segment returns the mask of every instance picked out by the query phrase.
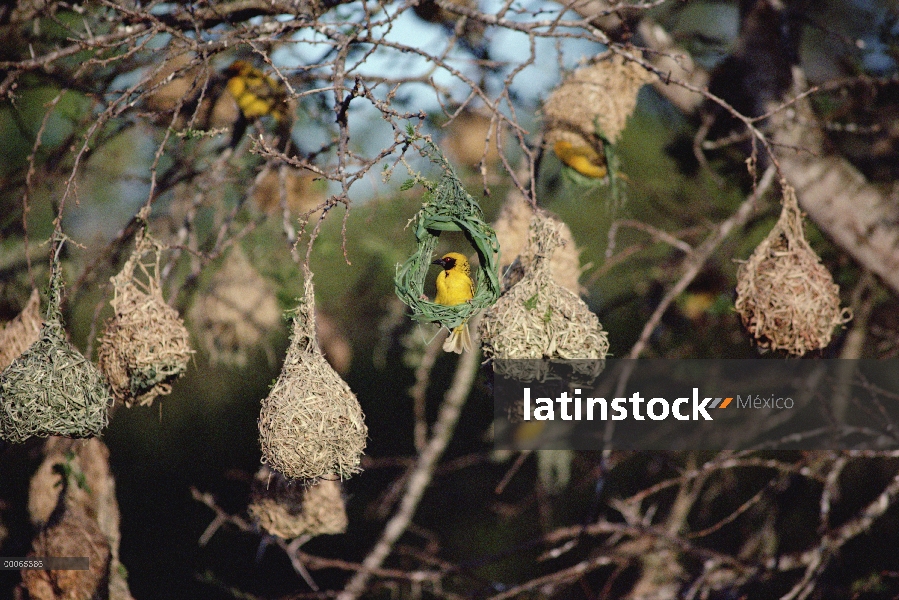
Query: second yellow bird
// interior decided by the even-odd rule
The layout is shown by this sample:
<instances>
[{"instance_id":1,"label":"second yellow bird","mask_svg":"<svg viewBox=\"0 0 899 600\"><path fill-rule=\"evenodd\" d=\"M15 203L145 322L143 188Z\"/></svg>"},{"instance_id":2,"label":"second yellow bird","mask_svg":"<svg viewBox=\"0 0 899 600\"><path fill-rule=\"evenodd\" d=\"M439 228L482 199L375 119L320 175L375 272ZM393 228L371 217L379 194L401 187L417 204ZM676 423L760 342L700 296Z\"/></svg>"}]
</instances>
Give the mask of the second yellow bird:
<instances>
[{"instance_id":1,"label":"second yellow bird","mask_svg":"<svg viewBox=\"0 0 899 600\"><path fill-rule=\"evenodd\" d=\"M227 89L235 99L243 115L250 120L265 116L271 116L277 121L284 119L286 111L286 91L282 83L265 74L261 70L242 60L237 60L226 69L227 83Z\"/></svg>"},{"instance_id":2,"label":"second yellow bird","mask_svg":"<svg viewBox=\"0 0 899 600\"><path fill-rule=\"evenodd\" d=\"M431 263L440 266L444 269L437 277L436 282L437 292L435 302L444 305L455 305L463 303L472 299L474 295L474 285L471 275L471 269L468 261L461 253L451 252ZM454 352L460 354L464 351L472 351L472 344L468 324L464 323L451 332L444 344L443 349L448 352Z\"/></svg>"},{"instance_id":3,"label":"second yellow bird","mask_svg":"<svg viewBox=\"0 0 899 600\"><path fill-rule=\"evenodd\" d=\"M588 177L597 179L604 178L607 174L607 169L604 158L599 155L592 147L585 145L575 146L567 141L557 141L553 147L553 151L564 164L574 169L579 173Z\"/></svg>"}]
</instances>

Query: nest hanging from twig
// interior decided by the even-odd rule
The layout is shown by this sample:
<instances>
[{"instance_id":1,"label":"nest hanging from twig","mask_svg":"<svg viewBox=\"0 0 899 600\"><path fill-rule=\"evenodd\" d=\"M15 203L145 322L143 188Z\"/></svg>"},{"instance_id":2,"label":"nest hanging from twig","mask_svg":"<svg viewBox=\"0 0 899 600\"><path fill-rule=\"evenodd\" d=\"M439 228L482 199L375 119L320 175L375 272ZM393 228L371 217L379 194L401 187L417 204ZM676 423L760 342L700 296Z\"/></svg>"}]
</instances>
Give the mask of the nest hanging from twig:
<instances>
[{"instance_id":1,"label":"nest hanging from twig","mask_svg":"<svg viewBox=\"0 0 899 600\"><path fill-rule=\"evenodd\" d=\"M88 516L81 507L67 505L58 520L51 523L34 538L31 556L39 557L88 557L90 567L86 570L23 570L23 585L28 591L28 597L33 600L55 600L59 598L89 598L100 597L102 586L108 586L109 568L111 553L110 543L95 520Z\"/></svg>"},{"instance_id":2,"label":"nest hanging from twig","mask_svg":"<svg viewBox=\"0 0 899 600\"><path fill-rule=\"evenodd\" d=\"M291 539L304 535L312 536L345 533L348 522L340 482L336 480L324 479L313 485L307 486L297 482L290 482L279 473L273 471L263 466L258 473L254 482L252 499L248 509L249 514L270 534L286 539Z\"/></svg>"},{"instance_id":3,"label":"nest hanging from twig","mask_svg":"<svg viewBox=\"0 0 899 600\"><path fill-rule=\"evenodd\" d=\"M805 239L801 214L794 189L782 180L783 196L783 208L778 222L745 263L741 264L738 270L735 307L744 325L754 336L763 349L784 350L799 357L809 351L826 347L831 340L834 329L851 319L851 311L840 308L839 289L817 255Z\"/></svg>"},{"instance_id":4,"label":"nest hanging from twig","mask_svg":"<svg viewBox=\"0 0 899 600\"><path fill-rule=\"evenodd\" d=\"M14 443L20 443L32 436L45 437L53 435L81 438L96 436L108 424L108 408L111 402L108 388L99 370L66 340L60 308L62 283L59 279L58 257L54 256L51 272L49 299L46 317L39 339L9 365L0 376L0 437Z\"/></svg>"},{"instance_id":5,"label":"nest hanging from twig","mask_svg":"<svg viewBox=\"0 0 899 600\"><path fill-rule=\"evenodd\" d=\"M565 141L576 147L586 146L603 155L602 140L615 144L636 106L638 92L643 85L652 81L656 76L634 61L626 61L617 54L609 59L578 69L549 96L543 108L546 146L552 148L556 142Z\"/></svg>"},{"instance_id":6,"label":"nest hanging from twig","mask_svg":"<svg viewBox=\"0 0 899 600\"><path fill-rule=\"evenodd\" d=\"M38 290L34 289L21 313L0 328L0 372L4 369L39 339L42 322L40 314L40 303Z\"/></svg>"},{"instance_id":7,"label":"nest hanging from twig","mask_svg":"<svg viewBox=\"0 0 899 600\"><path fill-rule=\"evenodd\" d=\"M596 316L575 293L555 283L550 269L552 253L563 244L563 223L547 215L538 213L533 217L525 262L530 265L519 281L507 289L496 304L485 313L479 328L485 358L493 359L495 369L502 374L524 381L541 378L541 372L530 372L545 359L558 360L593 359L597 374L601 368L599 361L607 356L609 346L607 336ZM513 372L520 367L524 372Z\"/></svg>"},{"instance_id":8,"label":"nest hanging from twig","mask_svg":"<svg viewBox=\"0 0 899 600\"><path fill-rule=\"evenodd\" d=\"M477 312L493 304L500 295L500 282L498 265L500 248L494 231L485 221L479 204L464 188L457 175L436 146L429 142L423 153L443 170L441 178L414 218L417 249L402 265L398 264L395 277L395 290L399 298L412 309L412 318L419 321L436 322L451 331L465 323ZM479 264L475 277L476 284L472 300L453 305L438 304L429 300L424 292L425 282L441 231L462 232L477 251Z\"/></svg>"},{"instance_id":9,"label":"nest hanging from twig","mask_svg":"<svg viewBox=\"0 0 899 600\"><path fill-rule=\"evenodd\" d=\"M115 314L107 323L98 351L99 366L110 384L114 396L129 407L136 403L149 406L157 396L170 394L172 382L184 373L192 353L188 332L176 310L165 303L160 287L159 272L160 246L142 231L138 236L135 250L119 274L112 278L114 294L111 304ZM156 260L149 266L142 261L143 256L152 251ZM143 277L136 277L135 270L139 266Z\"/></svg>"},{"instance_id":10,"label":"nest hanging from twig","mask_svg":"<svg viewBox=\"0 0 899 600\"><path fill-rule=\"evenodd\" d=\"M259 429L264 462L290 479L316 480L334 475L344 479L359 471L360 457L366 445L367 429L360 405L347 384L326 361L316 341L314 301L312 274L306 268L304 299L295 312L291 340L281 373L261 407Z\"/></svg>"}]
</instances>

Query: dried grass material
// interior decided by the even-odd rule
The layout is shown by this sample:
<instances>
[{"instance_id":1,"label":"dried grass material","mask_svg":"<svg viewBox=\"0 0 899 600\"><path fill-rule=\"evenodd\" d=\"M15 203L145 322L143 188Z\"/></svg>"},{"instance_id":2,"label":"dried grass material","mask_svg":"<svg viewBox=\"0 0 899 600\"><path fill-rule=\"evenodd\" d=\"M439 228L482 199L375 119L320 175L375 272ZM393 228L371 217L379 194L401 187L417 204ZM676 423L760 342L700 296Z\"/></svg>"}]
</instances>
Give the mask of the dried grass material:
<instances>
[{"instance_id":1,"label":"dried grass material","mask_svg":"<svg viewBox=\"0 0 899 600\"><path fill-rule=\"evenodd\" d=\"M497 124L489 114L473 110L465 110L457 115L447 127L447 135L444 146L447 153L456 163L463 164L469 167L477 167L483 159L488 168L494 167L499 164L501 159L497 144L498 139Z\"/></svg>"},{"instance_id":2,"label":"dried grass material","mask_svg":"<svg viewBox=\"0 0 899 600\"><path fill-rule=\"evenodd\" d=\"M250 515L269 533L285 539L291 539L304 535L315 536L325 534L340 534L346 531L348 523L340 481L323 479L314 485L306 486L296 482L292 483L278 473L264 467L257 474L251 503L248 509Z\"/></svg>"},{"instance_id":3,"label":"dried grass material","mask_svg":"<svg viewBox=\"0 0 899 600\"><path fill-rule=\"evenodd\" d=\"M521 268L511 279L507 276L504 285L506 289L521 279L524 271L531 267L532 257L524 253L528 243L529 230L534 211L519 192L513 190L508 196L493 226L502 249L500 257L500 270L504 274L517 257L522 256L519 262ZM573 292L582 295L586 293L586 289L578 283L583 269L580 264L580 251L577 247L569 227L563 222L559 221L563 245L554 252L550 261L550 270L556 283Z\"/></svg>"},{"instance_id":4,"label":"dried grass material","mask_svg":"<svg viewBox=\"0 0 899 600\"><path fill-rule=\"evenodd\" d=\"M800 356L811 350L824 348L830 342L834 329L851 319L851 311L840 308L838 287L804 237L802 217L794 189L782 180L783 196L783 208L778 222L745 263L739 266L737 278L737 298L735 307L744 325L755 337L762 348L785 351Z\"/></svg>"},{"instance_id":5,"label":"dried grass material","mask_svg":"<svg viewBox=\"0 0 899 600\"><path fill-rule=\"evenodd\" d=\"M31 479L28 497L28 510L31 522L39 530L48 525L58 506L64 501L66 509L79 511L96 523L109 545L111 557L108 600L132 600L119 558L120 532L120 516L116 495L115 484L109 466L109 450L99 439L75 440L51 436L43 445L43 461ZM65 485L60 485L60 472L69 474Z\"/></svg>"},{"instance_id":6,"label":"dried grass material","mask_svg":"<svg viewBox=\"0 0 899 600\"><path fill-rule=\"evenodd\" d=\"M615 55L610 59L601 61L589 66L578 69L551 94L543 108L546 146L552 148L558 141L568 141L574 146L590 146L602 157L602 143L598 133L613 144L617 141L636 105L639 89L645 84L654 80L655 76L636 63Z\"/></svg>"},{"instance_id":7,"label":"dried grass material","mask_svg":"<svg viewBox=\"0 0 899 600\"><path fill-rule=\"evenodd\" d=\"M326 361L316 341L312 274L306 270L304 300L296 309L291 340L281 373L266 399L262 401L259 423L260 440L264 462L290 479L316 480L336 474L342 480L359 471L360 457L366 445L367 429L360 405L347 384Z\"/></svg>"},{"instance_id":8,"label":"dried grass material","mask_svg":"<svg viewBox=\"0 0 899 600\"><path fill-rule=\"evenodd\" d=\"M257 180L257 184L251 198L259 210L270 214L281 211L282 189L288 209L294 214L304 213L317 207L326 199L327 183L317 179L317 175L311 171L305 169L301 170L283 166L278 169L266 169Z\"/></svg>"},{"instance_id":9,"label":"dried grass material","mask_svg":"<svg viewBox=\"0 0 899 600\"><path fill-rule=\"evenodd\" d=\"M280 326L282 314L271 286L249 261L241 248L237 245L231 251L221 267L212 277L207 291L198 297L189 315L200 342L213 363L237 366L245 366L248 360L249 351L261 343L266 335Z\"/></svg>"},{"instance_id":10,"label":"dried grass material","mask_svg":"<svg viewBox=\"0 0 899 600\"><path fill-rule=\"evenodd\" d=\"M145 98L147 107L158 121L167 125L172 122L172 113L181 105L181 111L174 123L175 129L181 129L189 126L195 129L219 129L231 127L239 118L240 110L233 96L228 93L214 93L220 82L221 76L204 66L194 53L174 45L161 62L162 66L149 78L145 87L147 91Z\"/></svg>"},{"instance_id":11,"label":"dried grass material","mask_svg":"<svg viewBox=\"0 0 899 600\"><path fill-rule=\"evenodd\" d=\"M608 351L607 333L603 331L598 319L577 295L554 282L550 271L552 253L563 244L563 224L549 216L538 214L532 220L528 247L525 253L529 266L522 279L510 287L493 307L486 312L480 323L480 331L485 358L501 361L509 368L530 365L524 373L503 373L524 380L542 377L540 373L531 373L532 366L545 363L539 360L504 362L508 359L604 359Z\"/></svg>"},{"instance_id":12,"label":"dried grass material","mask_svg":"<svg viewBox=\"0 0 899 600\"><path fill-rule=\"evenodd\" d=\"M35 288L21 313L0 328L0 372L7 367L28 348L39 339L42 321L39 308L40 301L38 292Z\"/></svg>"},{"instance_id":13,"label":"dried grass material","mask_svg":"<svg viewBox=\"0 0 899 600\"><path fill-rule=\"evenodd\" d=\"M9 365L0 376L0 437L12 443L20 443L32 436L45 437L52 435L80 438L96 436L108 424L108 407L112 403L105 381L98 369L67 341L60 312L61 284L58 279L58 264L52 270L47 314L39 339Z\"/></svg>"},{"instance_id":14,"label":"dried grass material","mask_svg":"<svg viewBox=\"0 0 899 600\"><path fill-rule=\"evenodd\" d=\"M58 521L49 525L36 536L30 556L45 557L88 557L90 569L86 570L22 570L22 582L31 600L87 599L105 596L108 592L111 551L110 544L95 521L87 516L84 511L74 506L67 506Z\"/></svg>"},{"instance_id":15,"label":"dried grass material","mask_svg":"<svg viewBox=\"0 0 899 600\"><path fill-rule=\"evenodd\" d=\"M98 351L99 367L109 381L114 397L129 407L136 403L150 406L156 397L169 394L174 380L181 376L186 369L192 353L188 332L176 310L165 303L161 292L159 276L160 246L146 234L139 233L135 250L119 274L111 278L115 294L111 302L115 314L107 323ZM155 260L149 265L142 261L146 253L152 253ZM135 277L135 270L138 266L142 274Z\"/></svg>"}]
</instances>

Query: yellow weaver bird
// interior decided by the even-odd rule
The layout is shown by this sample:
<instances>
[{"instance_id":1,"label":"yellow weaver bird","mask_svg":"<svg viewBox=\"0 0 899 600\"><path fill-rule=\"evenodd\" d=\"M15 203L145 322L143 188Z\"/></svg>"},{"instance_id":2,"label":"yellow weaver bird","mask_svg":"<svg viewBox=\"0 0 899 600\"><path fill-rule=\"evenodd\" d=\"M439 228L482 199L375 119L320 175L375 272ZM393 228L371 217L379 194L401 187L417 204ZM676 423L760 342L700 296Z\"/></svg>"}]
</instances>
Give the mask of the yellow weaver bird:
<instances>
[{"instance_id":1,"label":"yellow weaver bird","mask_svg":"<svg viewBox=\"0 0 899 600\"><path fill-rule=\"evenodd\" d=\"M272 116L278 123L285 118L287 93L282 83L265 74L261 70L242 60L237 60L230 65L225 72L227 79L226 87L237 103L244 117L249 120L265 116Z\"/></svg>"},{"instance_id":2,"label":"yellow weaver bird","mask_svg":"<svg viewBox=\"0 0 899 600\"><path fill-rule=\"evenodd\" d=\"M604 157L600 156L593 148L587 145L574 146L571 142L565 141L557 141L553 147L553 151L564 164L575 169L578 173L591 178L604 178L607 174L607 169Z\"/></svg>"},{"instance_id":3,"label":"yellow weaver bird","mask_svg":"<svg viewBox=\"0 0 899 600\"><path fill-rule=\"evenodd\" d=\"M437 294L434 302L444 305L455 305L463 303L472 299L474 294L474 284L471 278L471 269L468 261L462 254L451 252L431 263L440 266L444 269L437 277L436 282ZM464 351L472 351L472 344L468 324L464 323L451 332L444 343L443 348L445 352L454 352L460 354Z\"/></svg>"}]
</instances>

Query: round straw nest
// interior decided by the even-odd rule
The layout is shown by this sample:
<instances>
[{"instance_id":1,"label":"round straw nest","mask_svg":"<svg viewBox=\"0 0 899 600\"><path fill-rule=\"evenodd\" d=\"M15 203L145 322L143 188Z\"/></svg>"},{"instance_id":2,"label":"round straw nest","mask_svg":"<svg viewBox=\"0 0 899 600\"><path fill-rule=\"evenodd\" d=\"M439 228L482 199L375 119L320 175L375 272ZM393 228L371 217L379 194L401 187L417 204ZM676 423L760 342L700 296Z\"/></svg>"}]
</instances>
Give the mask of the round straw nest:
<instances>
[{"instance_id":1,"label":"round straw nest","mask_svg":"<svg viewBox=\"0 0 899 600\"><path fill-rule=\"evenodd\" d=\"M529 232L533 211L522 195L517 191L511 191L508 196L493 226L502 251L500 258L500 272L507 272L504 284L507 288L519 281L524 272L532 266L533 256L525 252L528 242ZM566 223L559 221L559 231L563 244L553 252L549 267L554 281L561 286L582 296L586 291L579 283L579 278L583 269L580 264L580 251L575 244L573 236ZM510 272L505 271L515 261L518 256L516 269Z\"/></svg>"},{"instance_id":2,"label":"round straw nest","mask_svg":"<svg viewBox=\"0 0 899 600\"><path fill-rule=\"evenodd\" d=\"M31 556L39 557L87 557L89 561L89 570L24 570L22 579L29 598L36 600L63 598L80 599L103 597L101 586L108 586L109 566L112 555L110 543L95 520L89 517L81 506L66 506L60 518L50 524L34 538Z\"/></svg>"},{"instance_id":3,"label":"round straw nest","mask_svg":"<svg viewBox=\"0 0 899 600\"><path fill-rule=\"evenodd\" d=\"M50 294L46 318L39 339L9 365L0 376L0 437L14 443L20 443L32 436L45 437L53 435L81 438L96 436L108 424L108 407L112 403L105 381L98 369L66 340L60 309L61 292L56 265L51 275Z\"/></svg>"},{"instance_id":4,"label":"round straw nest","mask_svg":"<svg viewBox=\"0 0 899 600\"><path fill-rule=\"evenodd\" d=\"M246 256L239 245L231 250L223 264L212 277L207 291L198 297L189 314L200 343L208 354L212 362L226 365L243 366L247 364L250 350L260 344L267 333L278 329L281 324L281 311L270 285L259 273Z\"/></svg>"},{"instance_id":5,"label":"round straw nest","mask_svg":"<svg viewBox=\"0 0 899 600\"><path fill-rule=\"evenodd\" d=\"M280 168L266 169L257 177L255 188L252 194L252 200L259 210L270 214L281 211L283 194L284 204L288 210L294 214L304 213L317 207L326 199L327 183L322 180L317 180L317 176L314 172L303 169L293 169L282 165Z\"/></svg>"},{"instance_id":6,"label":"round straw nest","mask_svg":"<svg viewBox=\"0 0 899 600\"><path fill-rule=\"evenodd\" d=\"M256 477L251 503L248 509L250 515L270 534L286 539L292 539L304 535L312 536L345 533L348 522L340 482L332 479L323 479L313 485L308 486L295 482L291 482L278 473L262 466Z\"/></svg>"},{"instance_id":7,"label":"round straw nest","mask_svg":"<svg viewBox=\"0 0 899 600\"><path fill-rule=\"evenodd\" d=\"M141 232L138 237L136 249L119 274L111 278L115 294L111 302L115 315L107 322L98 351L98 365L110 384L114 397L130 407L135 403L150 405L157 396L170 394L172 382L183 374L193 351L190 347L188 332L176 310L165 303L160 289L159 270L160 246L148 236ZM142 262L142 257L148 252L155 254L155 262L150 266ZM142 271L142 280L134 275L136 266Z\"/></svg>"},{"instance_id":8,"label":"round straw nest","mask_svg":"<svg viewBox=\"0 0 899 600\"><path fill-rule=\"evenodd\" d=\"M485 357L493 360L497 372L525 381L542 377L547 366L544 359L554 360L593 359L584 363L583 368L598 373L609 348L607 336L598 319L575 293L557 284L554 280L550 269L552 253L563 244L563 223L547 215L538 213L531 222L529 243L521 262L529 265L520 281L509 287L496 304L485 313L479 328Z\"/></svg>"},{"instance_id":9,"label":"round straw nest","mask_svg":"<svg viewBox=\"0 0 899 600\"><path fill-rule=\"evenodd\" d=\"M0 328L0 372L4 369L39 339L42 321L39 308L39 293L35 288L21 313Z\"/></svg>"},{"instance_id":10,"label":"round straw nest","mask_svg":"<svg viewBox=\"0 0 899 600\"><path fill-rule=\"evenodd\" d=\"M498 123L485 111L466 109L457 115L446 127L446 136L443 144L447 153L456 163L465 165L469 167L477 167L483 160L486 167L491 168L497 166L501 160L500 152L497 145L498 139Z\"/></svg>"},{"instance_id":11,"label":"round straw nest","mask_svg":"<svg viewBox=\"0 0 899 600\"><path fill-rule=\"evenodd\" d=\"M745 263L740 265L737 276L737 298L735 307L744 325L754 336L762 349L785 350L791 354L800 356L811 350L824 348L830 342L834 329L851 319L851 311L840 308L839 288L804 237L802 218L794 189L783 180L783 208L778 222Z\"/></svg>"},{"instance_id":12,"label":"round straw nest","mask_svg":"<svg viewBox=\"0 0 899 600\"><path fill-rule=\"evenodd\" d=\"M602 138L615 144L636 106L639 89L645 84L654 80L655 76L634 61L625 62L622 57L615 55L609 59L578 69L553 92L544 104L543 110L545 133L544 142L551 149L558 141L566 141L575 146L587 146L602 155Z\"/></svg>"},{"instance_id":13,"label":"round straw nest","mask_svg":"<svg viewBox=\"0 0 899 600\"><path fill-rule=\"evenodd\" d=\"M326 361L316 341L312 274L306 269L304 301L296 309L291 340L282 370L267 398L263 400L258 424L264 462L290 479L316 480L334 475L342 480L359 471L360 457L366 445L367 429L361 407L349 387Z\"/></svg>"}]
</instances>

